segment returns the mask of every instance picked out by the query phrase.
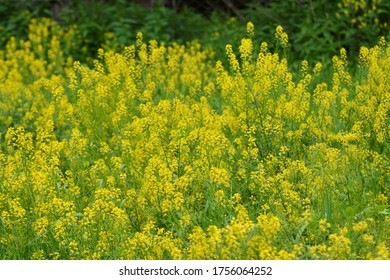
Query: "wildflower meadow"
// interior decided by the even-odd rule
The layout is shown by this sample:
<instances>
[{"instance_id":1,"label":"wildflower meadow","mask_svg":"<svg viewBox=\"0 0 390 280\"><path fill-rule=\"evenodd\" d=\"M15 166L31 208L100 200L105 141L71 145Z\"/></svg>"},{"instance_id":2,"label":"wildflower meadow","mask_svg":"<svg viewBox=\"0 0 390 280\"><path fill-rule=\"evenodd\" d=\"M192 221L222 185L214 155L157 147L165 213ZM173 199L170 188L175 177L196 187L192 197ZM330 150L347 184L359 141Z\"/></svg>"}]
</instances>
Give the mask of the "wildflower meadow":
<instances>
[{"instance_id":1,"label":"wildflower meadow","mask_svg":"<svg viewBox=\"0 0 390 280\"><path fill-rule=\"evenodd\" d=\"M146 41L143 33L134 34L137 42L118 51L105 47L97 49L90 63L76 61L70 54L78 35L76 26L64 30L56 21L43 18L30 21L27 39L10 38L0 53L0 259L144 259L148 260L177 259L322 259L390 259L390 43L382 36L373 47L361 46L353 72L347 50L342 47L329 63L329 72L314 58L301 61L296 72L291 69L288 54L290 46L288 34L281 25L275 28L272 42L262 42L254 39L256 28L250 21L243 29L241 41L226 45L225 55L220 57L211 49L196 41L183 44L167 44L153 40Z\"/></svg>"}]
</instances>

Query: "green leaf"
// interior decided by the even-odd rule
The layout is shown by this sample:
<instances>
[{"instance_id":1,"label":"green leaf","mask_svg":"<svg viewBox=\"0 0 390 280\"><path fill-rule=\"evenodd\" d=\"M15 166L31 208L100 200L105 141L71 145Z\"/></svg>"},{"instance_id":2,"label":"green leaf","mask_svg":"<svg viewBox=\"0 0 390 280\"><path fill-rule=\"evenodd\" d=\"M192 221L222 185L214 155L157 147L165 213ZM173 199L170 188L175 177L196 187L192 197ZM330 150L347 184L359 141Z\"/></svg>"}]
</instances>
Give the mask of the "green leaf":
<instances>
[{"instance_id":1,"label":"green leaf","mask_svg":"<svg viewBox=\"0 0 390 280\"><path fill-rule=\"evenodd\" d=\"M309 223L307 223L303 225L299 230L297 234L295 239L295 243L299 243L301 237L306 228L307 228L308 224Z\"/></svg>"}]
</instances>

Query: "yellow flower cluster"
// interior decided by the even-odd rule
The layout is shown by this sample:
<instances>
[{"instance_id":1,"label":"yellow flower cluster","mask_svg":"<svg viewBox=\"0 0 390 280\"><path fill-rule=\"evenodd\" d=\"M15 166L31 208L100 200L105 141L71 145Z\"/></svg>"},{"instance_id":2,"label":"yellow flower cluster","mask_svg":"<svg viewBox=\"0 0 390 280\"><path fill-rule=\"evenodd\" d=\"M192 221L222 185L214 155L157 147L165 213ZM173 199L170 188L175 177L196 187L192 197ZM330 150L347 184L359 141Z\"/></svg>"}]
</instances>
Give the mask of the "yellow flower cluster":
<instances>
[{"instance_id":1,"label":"yellow flower cluster","mask_svg":"<svg viewBox=\"0 0 390 280\"><path fill-rule=\"evenodd\" d=\"M10 40L0 58L0 258L54 259L342 259L389 258L389 161L388 144L390 140L390 46L383 38L375 48L361 48L358 80L348 72L346 52L343 48L333 60L334 71L330 83L316 82L321 77L322 65L304 61L298 77L288 70L288 61L269 51L266 43L260 44L260 51L256 54L253 41L254 25L248 22L246 35L237 51L230 45L225 46L229 65L212 62L213 52L196 43L166 46L155 41L144 42L142 33L137 34L137 43L118 53L101 48L90 66L68 57L71 46L68 39L78 33L73 30L65 31L47 19L30 23L28 41ZM288 46L288 36L279 25L274 35L284 49Z\"/></svg>"},{"instance_id":2,"label":"yellow flower cluster","mask_svg":"<svg viewBox=\"0 0 390 280\"><path fill-rule=\"evenodd\" d=\"M288 35L285 31L284 33L283 27L279 25L276 29L275 37L279 43L282 47L283 48L287 48L288 44Z\"/></svg>"}]
</instances>

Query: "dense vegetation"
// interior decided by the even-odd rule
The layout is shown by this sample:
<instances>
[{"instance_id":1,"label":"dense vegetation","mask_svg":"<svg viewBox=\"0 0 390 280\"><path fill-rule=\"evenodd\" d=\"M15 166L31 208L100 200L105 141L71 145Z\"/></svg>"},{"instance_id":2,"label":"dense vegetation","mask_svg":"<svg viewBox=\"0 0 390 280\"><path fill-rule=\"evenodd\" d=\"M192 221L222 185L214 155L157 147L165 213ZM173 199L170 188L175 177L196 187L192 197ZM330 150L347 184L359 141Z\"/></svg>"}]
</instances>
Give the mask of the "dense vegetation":
<instances>
[{"instance_id":1,"label":"dense vegetation","mask_svg":"<svg viewBox=\"0 0 390 280\"><path fill-rule=\"evenodd\" d=\"M77 25L78 35L73 39L78 46L72 50L72 57L85 62L86 57L95 57L97 48L106 45L118 51L125 46L135 43L135 34L140 31L144 34L146 42L152 39L169 44L173 42L183 43L197 39L204 47L212 47L217 54L218 59L223 59L226 43L238 47L242 34L245 30L245 24L250 20L256 27L255 39L260 42L265 41L272 45L276 42L272 36L276 26L281 25L289 35L291 45L288 51L291 66L298 68L299 61L306 59L314 63L320 61L326 67L331 66L330 60L343 47L355 59L361 46L373 47L380 36L388 36L390 29L390 2L381 0L333 0L329 1L289 0L259 0L255 1L221 0L195 1L157 0L116 0L84 1L60 0L56 1L26 0L15 1L3 0L0 6L0 35L3 47L11 36L22 39L27 39L27 27L32 18L45 16L54 19L65 29Z\"/></svg>"},{"instance_id":2,"label":"dense vegetation","mask_svg":"<svg viewBox=\"0 0 390 280\"><path fill-rule=\"evenodd\" d=\"M21 3L27 10L18 13L9 3L1 6L0 12L9 15L0 27L3 40L0 52L0 259L390 259L390 225L390 45L387 38L380 36L388 28L382 17L388 10L382 1L343 1L334 7L320 2L274 1L239 9L240 18L227 18L219 14L200 14L183 7L177 11L159 4L152 9L119 1L92 2L89 6L78 5L73 17L65 9L76 9L68 3L55 21L41 16L45 11L29 9L28 2ZM241 23L247 18L261 23L265 16L256 16L259 11L270 13L289 12L285 28L276 21L266 24ZM340 19L329 23L319 37L308 35L318 31L315 22L326 15ZM96 18L79 16L96 6ZM132 10L135 23L122 15ZM335 27L352 19L348 28ZM355 3L355 16L346 12ZM364 2L367 13L358 16ZM140 14L146 19L144 23L135 19ZM331 46L319 44L317 40L326 40ZM361 41L360 48L355 47L355 40ZM320 6L324 14L316 13ZM182 19L182 24L170 23Z\"/></svg>"}]
</instances>

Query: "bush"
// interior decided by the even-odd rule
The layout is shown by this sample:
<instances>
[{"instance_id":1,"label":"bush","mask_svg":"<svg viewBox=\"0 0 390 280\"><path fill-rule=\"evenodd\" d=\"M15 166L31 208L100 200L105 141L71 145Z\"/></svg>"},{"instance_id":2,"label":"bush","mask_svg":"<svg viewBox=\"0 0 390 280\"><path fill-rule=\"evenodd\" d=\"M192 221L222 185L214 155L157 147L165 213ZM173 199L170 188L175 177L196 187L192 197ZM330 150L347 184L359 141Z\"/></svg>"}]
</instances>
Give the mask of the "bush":
<instances>
[{"instance_id":1,"label":"bush","mask_svg":"<svg viewBox=\"0 0 390 280\"><path fill-rule=\"evenodd\" d=\"M181 43L198 39L204 47L212 47L220 58L224 52L226 43L237 47L246 22L251 21L256 25L256 40L265 41L273 45L273 31L279 24L289 33L291 45L288 55L292 67L298 70L301 60L310 58L314 62L321 61L325 68L331 66L330 59L343 46L352 57L356 57L360 45L372 46L380 36L387 36L389 31L389 20L390 2L381 0L371 1L338 0L326 1L299 1L295 0L281 1L230 1L230 7L220 1L208 1L206 6L198 1L187 1L185 5L176 6L170 1L151 1L152 7L140 6L141 1L117 0L119 1L66 1L57 3L64 3L56 13L48 1L19 1L15 6L14 1L4 1L0 13L3 19L0 26L3 47L9 37L26 38L26 28L31 18L39 16L52 16L66 29L76 25L80 33L80 48L73 56L78 59L86 62L86 57L93 57L100 46L117 50L134 43L136 33L142 31L146 40L154 39L168 44L173 41Z\"/></svg>"}]
</instances>

